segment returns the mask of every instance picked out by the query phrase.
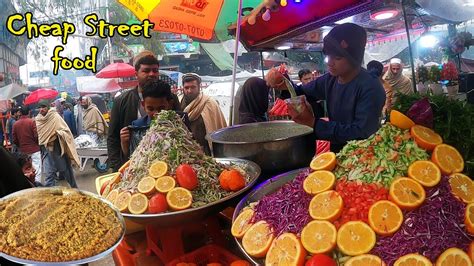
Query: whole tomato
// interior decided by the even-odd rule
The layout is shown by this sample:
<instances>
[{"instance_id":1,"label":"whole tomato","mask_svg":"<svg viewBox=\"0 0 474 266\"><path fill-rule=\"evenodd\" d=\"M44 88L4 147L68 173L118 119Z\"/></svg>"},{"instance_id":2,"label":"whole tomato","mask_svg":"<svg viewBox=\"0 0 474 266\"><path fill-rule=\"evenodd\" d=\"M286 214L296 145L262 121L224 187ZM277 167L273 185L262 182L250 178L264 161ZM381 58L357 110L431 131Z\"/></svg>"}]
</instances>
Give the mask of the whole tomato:
<instances>
[{"instance_id":1,"label":"whole tomato","mask_svg":"<svg viewBox=\"0 0 474 266\"><path fill-rule=\"evenodd\" d=\"M176 170L176 178L179 185L180 186L189 190L194 190L198 185L198 180L197 175L193 168L190 165L186 164L181 164Z\"/></svg>"},{"instance_id":2,"label":"whole tomato","mask_svg":"<svg viewBox=\"0 0 474 266\"><path fill-rule=\"evenodd\" d=\"M305 266L337 266L337 263L330 257L326 255L322 254L315 254L311 259L306 262Z\"/></svg>"},{"instance_id":3,"label":"whole tomato","mask_svg":"<svg viewBox=\"0 0 474 266\"><path fill-rule=\"evenodd\" d=\"M167 201L165 195L159 193L155 195L149 200L149 205L148 212L151 213L155 213L153 214L159 213L166 212L164 211L168 210L168 206Z\"/></svg>"}]
</instances>

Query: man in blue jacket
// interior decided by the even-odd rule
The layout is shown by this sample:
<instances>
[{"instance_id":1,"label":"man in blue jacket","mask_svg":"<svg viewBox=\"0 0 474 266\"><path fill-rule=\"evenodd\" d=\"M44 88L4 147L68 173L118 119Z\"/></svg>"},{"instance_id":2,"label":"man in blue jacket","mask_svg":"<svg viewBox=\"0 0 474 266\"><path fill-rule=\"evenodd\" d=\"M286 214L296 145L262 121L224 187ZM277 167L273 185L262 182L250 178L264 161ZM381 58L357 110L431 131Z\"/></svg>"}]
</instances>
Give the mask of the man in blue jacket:
<instances>
[{"instance_id":1,"label":"man in blue jacket","mask_svg":"<svg viewBox=\"0 0 474 266\"><path fill-rule=\"evenodd\" d=\"M314 128L315 139L331 141L331 151L337 152L350 140L366 139L380 128L380 119L385 100L385 92L381 83L378 79L361 67L364 55L367 39L367 35L364 29L356 24L346 23L333 28L324 39L323 53L328 57L328 73L305 85L296 88L302 93L320 100L326 100L328 112L329 121L315 118L310 106L306 101L300 111L289 104L289 113L295 122ZM278 87L278 79L267 80L268 84Z\"/></svg>"}]
</instances>

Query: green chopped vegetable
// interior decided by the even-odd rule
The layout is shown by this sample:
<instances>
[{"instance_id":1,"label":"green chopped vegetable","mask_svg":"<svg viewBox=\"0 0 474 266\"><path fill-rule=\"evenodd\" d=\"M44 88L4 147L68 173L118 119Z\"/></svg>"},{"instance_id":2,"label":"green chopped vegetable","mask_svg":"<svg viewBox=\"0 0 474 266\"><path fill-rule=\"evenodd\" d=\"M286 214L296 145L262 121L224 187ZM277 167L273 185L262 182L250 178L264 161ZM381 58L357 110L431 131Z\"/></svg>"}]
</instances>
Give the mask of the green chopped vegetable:
<instances>
[{"instance_id":1,"label":"green chopped vegetable","mask_svg":"<svg viewBox=\"0 0 474 266\"><path fill-rule=\"evenodd\" d=\"M337 154L338 166L335 172L337 179L358 180L368 183L380 183L387 187L389 187L393 179L397 177L406 176L408 168L415 161L428 159L428 155L425 150L419 148L412 138L408 130L402 130L390 124L386 124L377 132L366 140L351 141Z\"/></svg>"}]
</instances>

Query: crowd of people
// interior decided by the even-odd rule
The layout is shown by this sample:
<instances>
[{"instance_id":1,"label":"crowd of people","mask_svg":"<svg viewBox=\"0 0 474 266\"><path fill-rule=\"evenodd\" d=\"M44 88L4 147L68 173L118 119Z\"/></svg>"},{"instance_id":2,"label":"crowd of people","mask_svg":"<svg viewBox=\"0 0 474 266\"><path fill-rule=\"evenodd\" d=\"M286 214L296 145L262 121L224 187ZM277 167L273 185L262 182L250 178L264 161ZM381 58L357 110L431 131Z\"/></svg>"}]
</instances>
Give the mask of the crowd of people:
<instances>
[{"instance_id":1,"label":"crowd of people","mask_svg":"<svg viewBox=\"0 0 474 266\"><path fill-rule=\"evenodd\" d=\"M37 109L23 106L12 107L9 112L10 116L5 120L6 138L2 138L1 145L3 154L7 154L17 162L16 166L20 168L28 184L33 187L42 186L56 186L59 180L66 180L71 187L78 188L74 175L73 166L80 164L74 140L79 134L95 134L98 138L106 136L108 128L108 124L90 97L79 97L75 106L61 97L54 101L47 99L41 99L36 105ZM6 152L4 144L8 144L10 151ZM2 195L4 190L0 188ZM44 174L44 182L42 178Z\"/></svg>"}]
</instances>

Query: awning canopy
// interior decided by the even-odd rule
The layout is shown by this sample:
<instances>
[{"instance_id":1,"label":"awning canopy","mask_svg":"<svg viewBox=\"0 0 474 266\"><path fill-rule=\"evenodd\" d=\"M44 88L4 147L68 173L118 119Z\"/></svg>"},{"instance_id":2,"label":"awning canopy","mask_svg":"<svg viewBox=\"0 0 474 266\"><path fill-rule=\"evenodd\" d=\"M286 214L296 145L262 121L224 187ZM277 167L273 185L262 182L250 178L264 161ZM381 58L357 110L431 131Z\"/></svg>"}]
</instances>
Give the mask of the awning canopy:
<instances>
[{"instance_id":1,"label":"awning canopy","mask_svg":"<svg viewBox=\"0 0 474 266\"><path fill-rule=\"evenodd\" d=\"M77 77L77 89L79 93L84 94L89 93L87 94L94 93L110 93L117 92L123 88L117 83L116 79L109 79L97 78L94 76L84 76L82 77Z\"/></svg>"},{"instance_id":2,"label":"awning canopy","mask_svg":"<svg viewBox=\"0 0 474 266\"><path fill-rule=\"evenodd\" d=\"M8 100L13 98L27 91L27 87L19 85L20 84L13 83L0 88L0 100Z\"/></svg>"}]
</instances>

